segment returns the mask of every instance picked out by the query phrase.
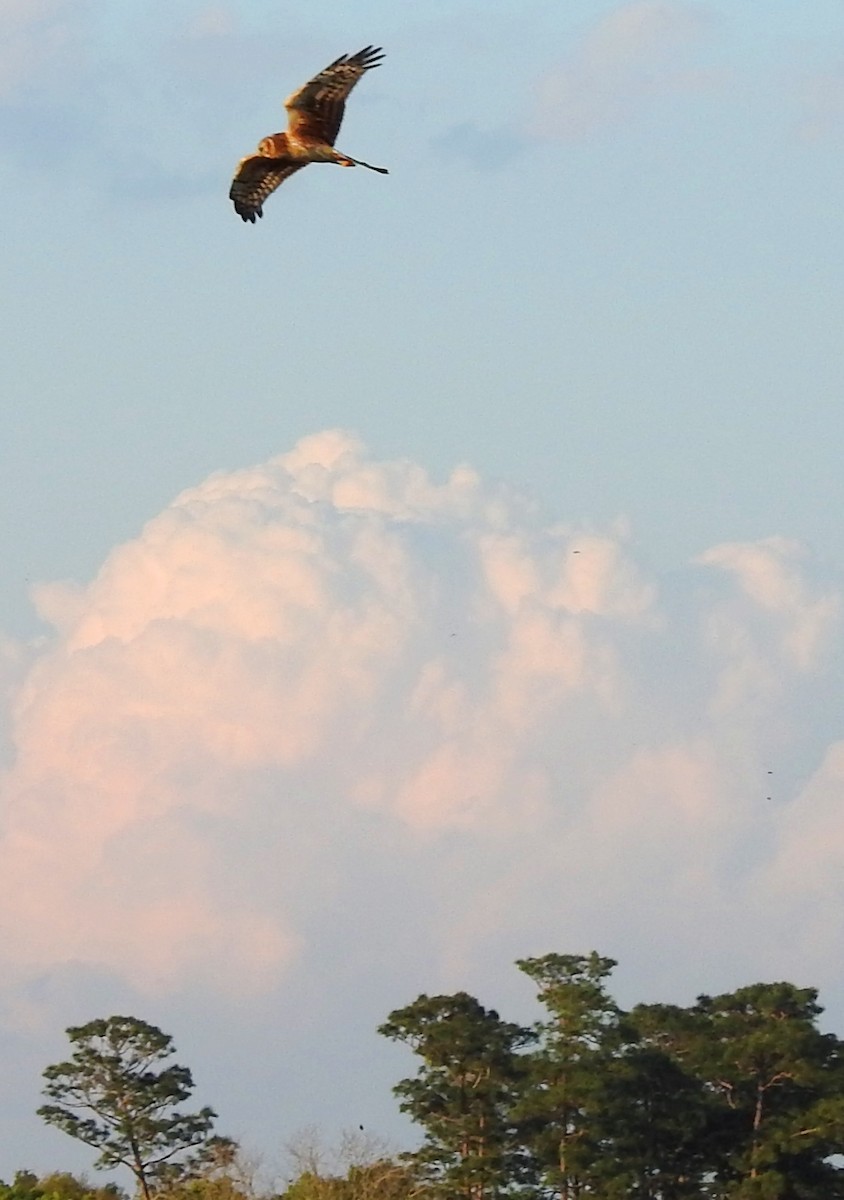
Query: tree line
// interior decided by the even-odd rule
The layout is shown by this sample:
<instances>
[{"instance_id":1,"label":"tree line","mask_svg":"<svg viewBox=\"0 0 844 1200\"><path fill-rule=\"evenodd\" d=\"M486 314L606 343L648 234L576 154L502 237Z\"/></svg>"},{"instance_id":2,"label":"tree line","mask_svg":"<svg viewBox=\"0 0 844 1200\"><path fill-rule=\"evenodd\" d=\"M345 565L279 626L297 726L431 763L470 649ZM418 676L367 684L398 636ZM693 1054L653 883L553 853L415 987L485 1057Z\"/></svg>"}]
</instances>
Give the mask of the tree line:
<instances>
[{"instance_id":1,"label":"tree line","mask_svg":"<svg viewBox=\"0 0 844 1200\"><path fill-rule=\"evenodd\" d=\"M701 995L693 1005L640 1004L625 1012L607 990L615 961L594 953L584 956L552 954L516 962L535 985L543 1015L529 1026L507 1021L466 992L420 997L390 1014L378 1032L408 1047L418 1059L417 1072L394 1086L400 1107L421 1130L418 1147L400 1154L378 1152L348 1157L343 1170L325 1171L316 1159L306 1162L275 1200L638 1200L828 1200L844 1196L844 1043L834 1034L820 1031L817 990L784 982L755 984L718 996ZM138 1200L259 1200L239 1164L239 1146L214 1132L214 1110L184 1111L194 1085L189 1069L172 1063L172 1038L135 1017L111 1017L68 1029L72 1057L45 1069L42 1119L97 1150L96 1167L128 1169ZM0 1184L0 1200L121 1200L113 1185L98 1189L65 1173L41 1179L22 1171L11 1184Z\"/></svg>"}]
</instances>

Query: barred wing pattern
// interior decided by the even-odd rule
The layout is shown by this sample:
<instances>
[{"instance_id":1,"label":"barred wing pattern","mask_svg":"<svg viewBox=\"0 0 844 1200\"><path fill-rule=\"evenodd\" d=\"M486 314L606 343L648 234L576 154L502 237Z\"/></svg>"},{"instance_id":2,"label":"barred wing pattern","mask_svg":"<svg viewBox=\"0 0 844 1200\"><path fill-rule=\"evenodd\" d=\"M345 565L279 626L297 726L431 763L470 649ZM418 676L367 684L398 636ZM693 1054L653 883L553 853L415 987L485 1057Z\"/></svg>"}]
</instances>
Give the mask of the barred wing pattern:
<instances>
[{"instance_id":1,"label":"barred wing pattern","mask_svg":"<svg viewBox=\"0 0 844 1200\"><path fill-rule=\"evenodd\" d=\"M268 136L262 140L256 153L244 157L237 166L229 194L236 212L246 222L254 223L263 213L263 201L291 175L310 162L334 162L346 166L360 165L383 174L387 170L340 154L333 148L344 114L346 98L364 73L380 64L384 56L380 48L368 46L356 53L339 57L285 101L288 117L288 131Z\"/></svg>"},{"instance_id":2,"label":"barred wing pattern","mask_svg":"<svg viewBox=\"0 0 844 1200\"><path fill-rule=\"evenodd\" d=\"M233 180L229 194L236 212L244 220L254 224L257 218L263 216L263 203L266 198L294 173L308 164L303 162L280 165L279 160L259 155L253 155L241 161Z\"/></svg>"},{"instance_id":3,"label":"barred wing pattern","mask_svg":"<svg viewBox=\"0 0 844 1200\"><path fill-rule=\"evenodd\" d=\"M341 56L284 101L289 117L289 131L297 138L317 140L322 143L334 145L344 114L345 102L354 86L366 71L380 65L384 55L380 48L369 46L350 56Z\"/></svg>"}]
</instances>

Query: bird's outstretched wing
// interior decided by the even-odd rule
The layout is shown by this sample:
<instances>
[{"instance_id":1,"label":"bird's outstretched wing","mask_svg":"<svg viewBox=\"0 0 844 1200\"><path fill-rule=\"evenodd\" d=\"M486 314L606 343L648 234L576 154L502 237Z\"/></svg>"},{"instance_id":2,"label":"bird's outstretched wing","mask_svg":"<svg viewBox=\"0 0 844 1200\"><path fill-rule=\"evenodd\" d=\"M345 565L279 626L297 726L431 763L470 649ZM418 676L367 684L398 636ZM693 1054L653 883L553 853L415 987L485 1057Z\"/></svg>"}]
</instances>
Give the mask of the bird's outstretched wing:
<instances>
[{"instance_id":1,"label":"bird's outstretched wing","mask_svg":"<svg viewBox=\"0 0 844 1200\"><path fill-rule=\"evenodd\" d=\"M234 204L235 210L243 220L255 223L256 218L263 216L262 207L263 201L291 175L308 164L303 162L285 164L262 155L251 155L241 160L236 170L229 195Z\"/></svg>"},{"instance_id":2,"label":"bird's outstretched wing","mask_svg":"<svg viewBox=\"0 0 844 1200\"><path fill-rule=\"evenodd\" d=\"M321 143L334 144L342 121L346 100L352 89L365 72L379 65L384 56L380 47L367 46L353 55L340 57L285 100L289 118L289 131L298 139L314 139Z\"/></svg>"}]
</instances>

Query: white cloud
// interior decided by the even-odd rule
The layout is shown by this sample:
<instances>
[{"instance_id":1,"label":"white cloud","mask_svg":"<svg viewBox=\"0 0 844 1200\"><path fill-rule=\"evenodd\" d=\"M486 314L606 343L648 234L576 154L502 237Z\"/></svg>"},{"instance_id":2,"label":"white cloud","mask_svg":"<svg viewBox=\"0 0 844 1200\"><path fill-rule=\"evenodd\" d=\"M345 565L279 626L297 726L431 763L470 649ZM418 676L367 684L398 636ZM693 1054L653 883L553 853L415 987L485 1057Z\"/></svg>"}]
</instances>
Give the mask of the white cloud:
<instances>
[{"instance_id":1,"label":"white cloud","mask_svg":"<svg viewBox=\"0 0 844 1200\"><path fill-rule=\"evenodd\" d=\"M749 710L767 697L775 697L792 674L802 675L822 669L840 627L841 600L838 591L809 588L801 575L802 548L786 539L771 537L752 544L731 543L715 546L700 556L698 562L729 572L739 585L739 592L712 608L706 619L708 638L713 650L723 661L723 671L716 704L724 710Z\"/></svg>"},{"instance_id":2,"label":"white cloud","mask_svg":"<svg viewBox=\"0 0 844 1200\"><path fill-rule=\"evenodd\" d=\"M783 538L768 538L751 545L733 544L714 547L700 556L700 561L733 572L744 594L752 603L754 613L767 613L777 626L779 650L798 671L809 671L818 666L839 623L840 599L837 592L815 595L809 592L800 575L801 547Z\"/></svg>"},{"instance_id":3,"label":"white cloud","mask_svg":"<svg viewBox=\"0 0 844 1200\"><path fill-rule=\"evenodd\" d=\"M584 35L569 59L547 75L540 85L539 116L542 131L546 136L572 138L624 119L654 96L710 88L717 77L712 71L689 64L687 53L699 45L711 26L711 11L707 5L669 0L632 0L613 9Z\"/></svg>"},{"instance_id":4,"label":"white cloud","mask_svg":"<svg viewBox=\"0 0 844 1200\"><path fill-rule=\"evenodd\" d=\"M415 462L376 462L350 434L328 430L261 466L213 477L180 495L132 541L114 550L89 586L51 584L36 589L37 605L56 633L11 670L14 760L4 780L0 873L14 902L0 914L0 952L10 976L76 962L117 973L136 989L167 991L188 979L223 988L266 990L309 951L309 941L364 873L376 881L389 863L422 890L448 887L449 917L415 915L446 963L455 964L487 939L523 941L546 925L606 950L606 941L680 939L723 952L713 930L776 876L780 909L821 903L791 872L813 878L815 862L837 870L840 837L829 838L840 755L802 720L806 689L824 677L840 624L839 591L812 581L812 564L796 547L780 539L714 547L690 567L682 605L663 610L656 581L640 568L623 527L602 532L547 524L528 500L486 483L464 465L438 484ZM817 779L768 799L764 755L790 741L796 755L815 764ZM760 948L778 939L780 930L758 913Z\"/></svg>"}]
</instances>

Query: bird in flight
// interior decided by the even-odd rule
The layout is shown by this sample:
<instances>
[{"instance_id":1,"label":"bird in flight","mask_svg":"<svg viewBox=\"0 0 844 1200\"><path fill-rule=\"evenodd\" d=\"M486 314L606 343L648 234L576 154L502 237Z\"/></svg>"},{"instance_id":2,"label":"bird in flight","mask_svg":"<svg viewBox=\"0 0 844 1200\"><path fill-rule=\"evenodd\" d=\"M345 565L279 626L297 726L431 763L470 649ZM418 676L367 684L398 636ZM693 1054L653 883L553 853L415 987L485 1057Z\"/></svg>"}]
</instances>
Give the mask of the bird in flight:
<instances>
[{"instance_id":1,"label":"bird in flight","mask_svg":"<svg viewBox=\"0 0 844 1200\"><path fill-rule=\"evenodd\" d=\"M388 170L353 158L336 150L334 144L342 121L346 100L352 89L365 72L379 65L384 56L380 48L368 46L353 55L342 55L285 100L288 117L288 130L265 137L259 144L256 152L241 159L236 169L229 194L236 212L245 221L255 223L257 217L263 217L263 201L292 174L312 162L328 162L347 167L359 165L383 174L388 174Z\"/></svg>"}]
</instances>

